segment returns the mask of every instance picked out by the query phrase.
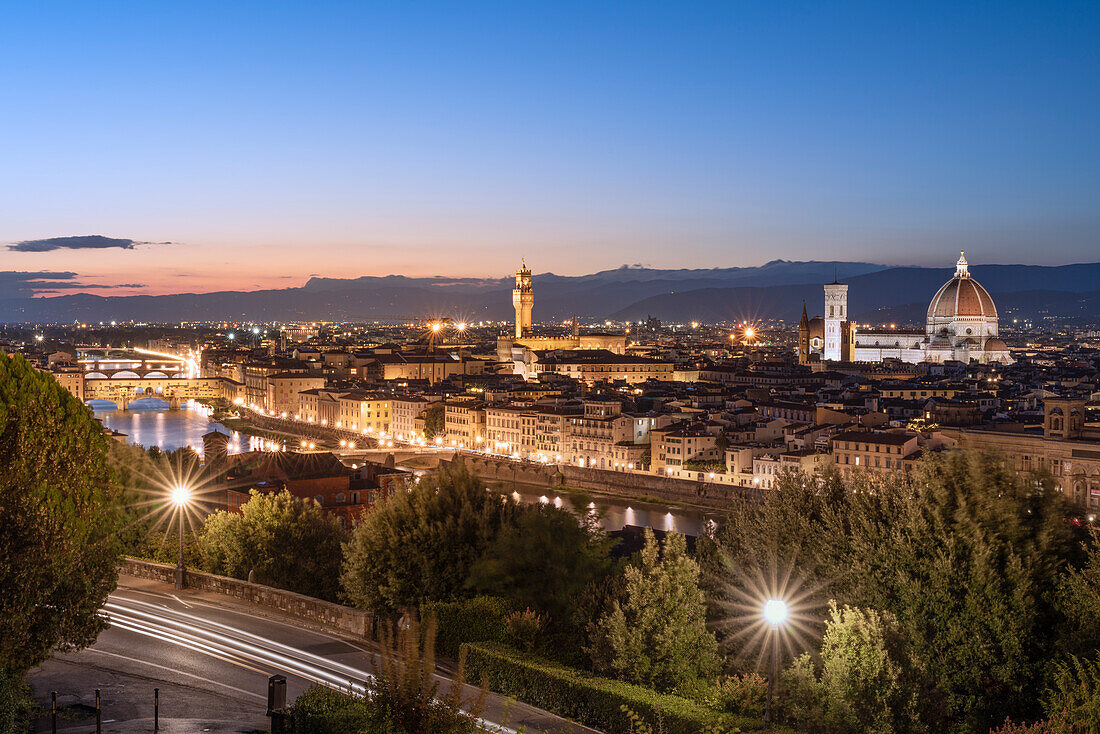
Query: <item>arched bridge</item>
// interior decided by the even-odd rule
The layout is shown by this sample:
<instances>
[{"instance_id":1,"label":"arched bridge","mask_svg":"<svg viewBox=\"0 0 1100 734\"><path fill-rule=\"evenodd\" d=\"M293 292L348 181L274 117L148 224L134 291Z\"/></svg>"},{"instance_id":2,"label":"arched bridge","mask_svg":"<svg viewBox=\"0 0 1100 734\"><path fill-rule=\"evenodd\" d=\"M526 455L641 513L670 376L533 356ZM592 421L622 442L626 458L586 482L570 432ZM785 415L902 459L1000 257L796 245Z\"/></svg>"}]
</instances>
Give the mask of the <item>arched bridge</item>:
<instances>
[{"instance_id":1,"label":"arched bridge","mask_svg":"<svg viewBox=\"0 0 1100 734\"><path fill-rule=\"evenodd\" d=\"M84 401L101 400L113 402L121 409L125 409L135 400L154 398L167 401L174 410L189 399L207 402L235 397L227 392L233 384L221 378L195 378L158 376L155 370L150 370L144 377L136 374L132 376L116 375L112 377L103 376L97 377L95 372L84 375Z\"/></svg>"}]
</instances>

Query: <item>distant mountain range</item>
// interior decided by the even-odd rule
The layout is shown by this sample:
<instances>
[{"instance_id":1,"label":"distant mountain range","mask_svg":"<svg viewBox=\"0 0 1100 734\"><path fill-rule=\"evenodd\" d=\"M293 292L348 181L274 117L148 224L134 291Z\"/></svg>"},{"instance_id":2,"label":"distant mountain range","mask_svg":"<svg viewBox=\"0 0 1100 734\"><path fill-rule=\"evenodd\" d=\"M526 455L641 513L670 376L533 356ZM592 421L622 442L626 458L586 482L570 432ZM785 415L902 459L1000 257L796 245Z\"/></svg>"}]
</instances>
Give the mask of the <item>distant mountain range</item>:
<instances>
[{"instance_id":1,"label":"distant mountain range","mask_svg":"<svg viewBox=\"0 0 1100 734\"><path fill-rule=\"evenodd\" d=\"M929 299L954 271L949 268L892 267L860 262L796 262L776 260L759 267L698 270L667 270L627 267L580 276L561 276L549 273L534 275L535 321L561 320L572 316L637 320L652 316L671 322L703 321L708 322L769 318L798 320L804 300L811 316L821 314L823 297L821 285L836 278L849 284L849 309L858 319L877 322L922 323ZM229 291L201 294L106 297L79 293L53 297L0 299L0 322L182 321L243 320L259 321L413 319L450 316L467 320L510 320L512 278L489 279L415 278L395 275L349 279L311 278L303 287L256 291ZM1053 267L1017 265L971 266L972 275L991 292L1002 315L1036 319L1048 314L1087 323L1100 320L1100 262Z\"/></svg>"}]
</instances>

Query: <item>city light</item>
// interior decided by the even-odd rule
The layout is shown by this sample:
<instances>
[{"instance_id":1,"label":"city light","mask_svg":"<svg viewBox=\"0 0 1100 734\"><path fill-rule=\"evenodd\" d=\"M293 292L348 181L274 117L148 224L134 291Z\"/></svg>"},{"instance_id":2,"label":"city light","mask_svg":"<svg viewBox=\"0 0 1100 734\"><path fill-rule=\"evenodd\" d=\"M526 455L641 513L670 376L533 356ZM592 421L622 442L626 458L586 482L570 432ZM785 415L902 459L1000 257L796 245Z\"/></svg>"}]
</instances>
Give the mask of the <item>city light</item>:
<instances>
[{"instance_id":1,"label":"city light","mask_svg":"<svg viewBox=\"0 0 1100 734\"><path fill-rule=\"evenodd\" d=\"M191 490L185 486L177 485L172 488L170 492L170 498L173 504L178 507L182 507L188 504L191 499Z\"/></svg>"},{"instance_id":2,"label":"city light","mask_svg":"<svg viewBox=\"0 0 1100 734\"><path fill-rule=\"evenodd\" d=\"M787 605L784 601L777 599L770 599L764 604L763 611L763 615L766 621L773 626L777 626L785 623L788 617L788 610Z\"/></svg>"}]
</instances>

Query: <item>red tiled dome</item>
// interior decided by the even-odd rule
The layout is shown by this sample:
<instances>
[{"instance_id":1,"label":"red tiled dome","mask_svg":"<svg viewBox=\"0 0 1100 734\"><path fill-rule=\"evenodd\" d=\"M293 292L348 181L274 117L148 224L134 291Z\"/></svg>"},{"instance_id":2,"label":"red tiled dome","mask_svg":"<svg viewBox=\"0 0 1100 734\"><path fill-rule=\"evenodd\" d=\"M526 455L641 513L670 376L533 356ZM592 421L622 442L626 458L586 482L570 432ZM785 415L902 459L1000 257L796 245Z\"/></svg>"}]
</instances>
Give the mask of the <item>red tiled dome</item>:
<instances>
[{"instance_id":1,"label":"red tiled dome","mask_svg":"<svg viewBox=\"0 0 1100 734\"><path fill-rule=\"evenodd\" d=\"M952 319L956 317L974 317L997 318L997 313L992 299L984 288L970 277L964 253L959 259L955 276L940 288L933 298L927 312L927 317L930 323L935 319Z\"/></svg>"}]
</instances>

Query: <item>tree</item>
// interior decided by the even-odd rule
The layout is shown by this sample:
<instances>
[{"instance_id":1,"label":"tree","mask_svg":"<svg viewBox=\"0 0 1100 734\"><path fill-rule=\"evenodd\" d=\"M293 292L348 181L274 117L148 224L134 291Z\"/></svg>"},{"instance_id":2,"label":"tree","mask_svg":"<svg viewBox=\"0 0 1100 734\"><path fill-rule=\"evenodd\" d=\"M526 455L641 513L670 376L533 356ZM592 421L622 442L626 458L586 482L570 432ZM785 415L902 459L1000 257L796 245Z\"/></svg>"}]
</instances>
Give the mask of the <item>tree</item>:
<instances>
[{"instance_id":1,"label":"tree","mask_svg":"<svg viewBox=\"0 0 1100 734\"><path fill-rule=\"evenodd\" d=\"M1007 716L1031 720L1040 713L1036 695L1054 654L1065 642L1053 636L1066 627L1055 594L1063 568L1082 564L1078 530L1062 519L1073 512L1048 479L1021 477L998 456L957 451L925 458L910 475L827 477L819 484L801 475L787 477L757 506L740 507L704 551L716 608L736 597L750 596L762 563L800 580L803 607L825 606L825 599L893 614L904 641L904 656L923 673L928 688L920 691L922 721L933 730L985 732Z\"/></svg>"},{"instance_id":2,"label":"tree","mask_svg":"<svg viewBox=\"0 0 1100 734\"><path fill-rule=\"evenodd\" d=\"M0 667L16 680L48 656L53 649L72 649L91 644L105 624L97 613L116 584L119 549L114 536L120 525L119 487L107 461L108 440L87 409L49 375L35 371L20 355L12 358L0 352Z\"/></svg>"},{"instance_id":3,"label":"tree","mask_svg":"<svg viewBox=\"0 0 1100 734\"><path fill-rule=\"evenodd\" d=\"M903 732L925 731L916 714L917 703L916 688L907 678L911 676L902 660L902 644L896 619L891 615L832 603L821 647L819 673L808 654L799 658L784 677L784 684L780 689L789 721L805 731L844 734L899 734Z\"/></svg>"},{"instance_id":4,"label":"tree","mask_svg":"<svg viewBox=\"0 0 1100 734\"><path fill-rule=\"evenodd\" d=\"M597 643L593 649L595 666L630 681L666 691L697 678L715 675L718 669L717 646L714 636L706 627L704 597L699 585L699 566L688 554L684 537L676 533L667 534L662 554L652 530L647 528L645 532L645 544L637 563L624 569L624 598L612 602L611 609L598 621L595 636Z\"/></svg>"},{"instance_id":5,"label":"tree","mask_svg":"<svg viewBox=\"0 0 1100 734\"><path fill-rule=\"evenodd\" d=\"M445 419L444 406L440 403L434 403L424 410L425 431L425 438L431 439L438 435L443 433L445 425Z\"/></svg>"},{"instance_id":6,"label":"tree","mask_svg":"<svg viewBox=\"0 0 1100 734\"><path fill-rule=\"evenodd\" d=\"M345 548L341 582L345 596L353 604L381 616L395 617L403 608L418 607L422 602L449 600L467 593L465 585L470 569L494 540L502 525L513 522L519 507L511 500L486 490L481 481L461 464L455 464L422 481L407 493L399 493L382 503L355 528Z\"/></svg>"},{"instance_id":7,"label":"tree","mask_svg":"<svg viewBox=\"0 0 1100 734\"><path fill-rule=\"evenodd\" d=\"M532 608L548 615L550 625L556 630L582 631L587 621L577 619L577 601L587 586L605 575L611 566L606 539L598 524L578 520L571 512L555 507L538 505L521 508L516 523L503 526L497 536L471 568L467 586L477 591L510 599L516 609Z\"/></svg>"},{"instance_id":8,"label":"tree","mask_svg":"<svg viewBox=\"0 0 1100 734\"><path fill-rule=\"evenodd\" d=\"M325 514L316 502L297 498L286 491L266 494L253 490L249 501L242 506L240 514L218 511L206 519L198 541L203 567L211 572L243 579L251 577L257 582L328 600L337 600L342 545L346 535L334 518Z\"/></svg>"},{"instance_id":9,"label":"tree","mask_svg":"<svg viewBox=\"0 0 1100 734\"><path fill-rule=\"evenodd\" d=\"M1078 727L1075 731L1079 731L1083 734L1100 734L1100 659L1083 659L1071 654L1067 659L1054 664L1049 685L1044 696L1044 707L1053 720L1060 716Z\"/></svg>"}]
</instances>

